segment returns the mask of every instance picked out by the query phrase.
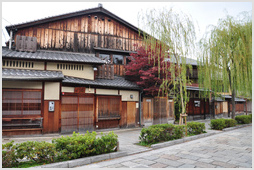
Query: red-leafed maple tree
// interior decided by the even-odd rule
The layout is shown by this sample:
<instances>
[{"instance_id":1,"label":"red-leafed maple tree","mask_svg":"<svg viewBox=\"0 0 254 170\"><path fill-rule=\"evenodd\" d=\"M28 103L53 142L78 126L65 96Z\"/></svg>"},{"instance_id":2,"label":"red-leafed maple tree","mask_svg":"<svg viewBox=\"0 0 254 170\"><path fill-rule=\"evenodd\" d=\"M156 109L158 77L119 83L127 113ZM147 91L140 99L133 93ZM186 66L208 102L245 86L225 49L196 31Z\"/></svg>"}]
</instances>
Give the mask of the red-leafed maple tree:
<instances>
[{"instance_id":1,"label":"red-leafed maple tree","mask_svg":"<svg viewBox=\"0 0 254 170\"><path fill-rule=\"evenodd\" d=\"M136 83L139 86L143 88L143 91L146 96L162 96L163 94L161 88L168 88L166 87L162 87L163 80L168 79L170 79L170 72L166 71L167 70L168 70L170 65L169 62L165 61L163 55L160 55L160 59L158 59L158 55L152 54L155 53L148 49L146 51L144 47L138 47L137 49L137 53L132 53L130 58L131 62L126 66L125 65L126 71L126 79ZM149 57L149 55L154 55L154 57Z\"/></svg>"}]
</instances>

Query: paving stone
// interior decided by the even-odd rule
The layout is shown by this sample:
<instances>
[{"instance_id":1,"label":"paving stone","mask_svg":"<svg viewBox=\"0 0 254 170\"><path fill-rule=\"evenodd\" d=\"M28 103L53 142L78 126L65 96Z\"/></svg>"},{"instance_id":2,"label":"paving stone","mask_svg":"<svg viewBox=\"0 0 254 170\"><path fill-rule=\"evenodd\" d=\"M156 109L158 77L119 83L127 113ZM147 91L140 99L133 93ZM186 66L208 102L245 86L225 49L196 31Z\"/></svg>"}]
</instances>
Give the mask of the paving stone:
<instances>
[{"instance_id":1,"label":"paving stone","mask_svg":"<svg viewBox=\"0 0 254 170\"><path fill-rule=\"evenodd\" d=\"M157 156L152 155L150 156L142 157L145 159L150 160L154 160L160 158Z\"/></svg>"},{"instance_id":2,"label":"paving stone","mask_svg":"<svg viewBox=\"0 0 254 170\"><path fill-rule=\"evenodd\" d=\"M97 164L91 164L89 165L76 167L79 168L85 168L83 167L88 168L99 168L103 167Z\"/></svg>"},{"instance_id":3,"label":"paving stone","mask_svg":"<svg viewBox=\"0 0 254 170\"><path fill-rule=\"evenodd\" d=\"M139 166L140 164L132 162L133 161L128 161L126 162L122 162L121 164L125 166L130 167Z\"/></svg>"},{"instance_id":4,"label":"paving stone","mask_svg":"<svg viewBox=\"0 0 254 170\"><path fill-rule=\"evenodd\" d=\"M175 155L177 156L188 159L196 160L200 159L200 157L192 155L182 154L177 154L179 155Z\"/></svg>"},{"instance_id":5,"label":"paving stone","mask_svg":"<svg viewBox=\"0 0 254 170\"><path fill-rule=\"evenodd\" d=\"M231 164L219 161L215 161L211 163L214 165L216 165L226 168L235 168L236 166L236 165Z\"/></svg>"},{"instance_id":6,"label":"paving stone","mask_svg":"<svg viewBox=\"0 0 254 170\"><path fill-rule=\"evenodd\" d=\"M225 163L229 161L230 161L230 159L223 157L225 158L221 157L217 157L216 156L209 158L209 159L216 161L226 162Z\"/></svg>"},{"instance_id":7,"label":"paving stone","mask_svg":"<svg viewBox=\"0 0 254 170\"><path fill-rule=\"evenodd\" d=\"M203 158L211 158L213 156L210 155L197 153L191 153L191 155L197 156Z\"/></svg>"},{"instance_id":8,"label":"paving stone","mask_svg":"<svg viewBox=\"0 0 254 170\"><path fill-rule=\"evenodd\" d=\"M174 168L176 167L168 166L165 168Z\"/></svg>"},{"instance_id":9,"label":"paving stone","mask_svg":"<svg viewBox=\"0 0 254 170\"><path fill-rule=\"evenodd\" d=\"M180 159L177 161L187 164L193 164L197 162L197 161L192 160L188 159Z\"/></svg>"},{"instance_id":10,"label":"paving stone","mask_svg":"<svg viewBox=\"0 0 254 170\"><path fill-rule=\"evenodd\" d=\"M185 163L180 162L167 159L161 158L155 160L154 161L164 164L175 167L178 167L184 164Z\"/></svg>"},{"instance_id":11,"label":"paving stone","mask_svg":"<svg viewBox=\"0 0 254 170\"><path fill-rule=\"evenodd\" d=\"M149 168L149 166L144 165L141 165L137 166L132 167L134 168Z\"/></svg>"},{"instance_id":12,"label":"paving stone","mask_svg":"<svg viewBox=\"0 0 254 170\"><path fill-rule=\"evenodd\" d=\"M159 157L162 158L173 160L178 160L182 158L179 157L174 155L170 155L166 154Z\"/></svg>"},{"instance_id":13,"label":"paving stone","mask_svg":"<svg viewBox=\"0 0 254 170\"><path fill-rule=\"evenodd\" d=\"M179 168L195 168L195 165L191 164L185 164L178 167Z\"/></svg>"},{"instance_id":14,"label":"paving stone","mask_svg":"<svg viewBox=\"0 0 254 170\"><path fill-rule=\"evenodd\" d=\"M239 166L248 168L252 168L252 163L240 163Z\"/></svg>"},{"instance_id":15,"label":"paving stone","mask_svg":"<svg viewBox=\"0 0 254 170\"><path fill-rule=\"evenodd\" d=\"M210 163L214 161L215 160L205 158L202 158L197 160L199 162Z\"/></svg>"},{"instance_id":16,"label":"paving stone","mask_svg":"<svg viewBox=\"0 0 254 170\"><path fill-rule=\"evenodd\" d=\"M150 165L150 167L155 168L163 168L168 167L168 165L160 163L156 163L152 165Z\"/></svg>"},{"instance_id":17,"label":"paving stone","mask_svg":"<svg viewBox=\"0 0 254 170\"><path fill-rule=\"evenodd\" d=\"M203 162L196 162L194 165L200 168L213 168L217 166L213 165Z\"/></svg>"},{"instance_id":18,"label":"paving stone","mask_svg":"<svg viewBox=\"0 0 254 170\"><path fill-rule=\"evenodd\" d=\"M143 165L151 165L155 163L156 163L156 162L148 160L142 159L135 159L137 160L133 160L133 162Z\"/></svg>"},{"instance_id":19,"label":"paving stone","mask_svg":"<svg viewBox=\"0 0 254 170\"><path fill-rule=\"evenodd\" d=\"M114 165L107 166L105 168L119 168L119 167L122 167L122 165L121 164L114 164ZM104 167L103 168L104 168Z\"/></svg>"}]
</instances>

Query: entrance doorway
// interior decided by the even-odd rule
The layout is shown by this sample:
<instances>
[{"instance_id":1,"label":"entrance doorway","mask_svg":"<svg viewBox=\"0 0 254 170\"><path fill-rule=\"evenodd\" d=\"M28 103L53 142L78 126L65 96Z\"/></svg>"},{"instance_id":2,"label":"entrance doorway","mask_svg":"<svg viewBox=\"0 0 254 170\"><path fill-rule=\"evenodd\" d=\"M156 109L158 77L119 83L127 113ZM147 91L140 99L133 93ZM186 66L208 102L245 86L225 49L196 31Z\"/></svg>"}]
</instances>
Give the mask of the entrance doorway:
<instances>
[{"instance_id":1,"label":"entrance doorway","mask_svg":"<svg viewBox=\"0 0 254 170\"><path fill-rule=\"evenodd\" d=\"M92 95L86 96L72 95L68 95L66 96L62 96L61 111L61 133L72 133L73 131L77 132L81 132L92 131L94 128L94 96Z\"/></svg>"}]
</instances>

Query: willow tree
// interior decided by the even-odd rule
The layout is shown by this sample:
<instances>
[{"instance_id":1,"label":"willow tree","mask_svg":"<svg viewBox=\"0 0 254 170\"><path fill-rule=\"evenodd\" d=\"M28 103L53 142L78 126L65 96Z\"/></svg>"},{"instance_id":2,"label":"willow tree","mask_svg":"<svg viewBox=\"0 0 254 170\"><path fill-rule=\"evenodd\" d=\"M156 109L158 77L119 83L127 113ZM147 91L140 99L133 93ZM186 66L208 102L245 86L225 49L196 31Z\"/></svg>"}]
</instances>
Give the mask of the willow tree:
<instances>
[{"instance_id":1,"label":"willow tree","mask_svg":"<svg viewBox=\"0 0 254 170\"><path fill-rule=\"evenodd\" d=\"M251 16L247 13L242 13L236 18L228 16L224 19L219 19L217 26L211 26L210 32L209 30L206 34L204 38L200 41L201 49L201 53L199 67L199 84L207 89L213 90L215 94L219 92L223 92L227 91L232 93L232 118L236 117L235 116L235 97L239 95L249 97L252 93L252 20ZM205 95L209 95L208 93L204 93Z\"/></svg>"},{"instance_id":2,"label":"willow tree","mask_svg":"<svg viewBox=\"0 0 254 170\"><path fill-rule=\"evenodd\" d=\"M168 68L168 62L164 62L162 71L165 76L162 83L160 87L161 92L167 96L171 93L175 99L179 99L182 114L186 114L186 105L188 101L187 91L186 86L189 81L187 75L187 70L191 71L192 67L186 64L186 57L189 57L193 54L195 45L194 45L196 36L195 33L195 28L190 16L180 12L178 13L173 10L173 8L168 9L164 9L157 11L155 9L147 12L143 15L140 18L143 27L150 35L143 33L144 41L144 45L147 49L151 50L154 55L147 55L155 60L156 59L160 60L162 59L166 61L170 60L170 65ZM158 71L160 72L162 70L159 67ZM167 76L169 73L172 76Z\"/></svg>"}]
</instances>

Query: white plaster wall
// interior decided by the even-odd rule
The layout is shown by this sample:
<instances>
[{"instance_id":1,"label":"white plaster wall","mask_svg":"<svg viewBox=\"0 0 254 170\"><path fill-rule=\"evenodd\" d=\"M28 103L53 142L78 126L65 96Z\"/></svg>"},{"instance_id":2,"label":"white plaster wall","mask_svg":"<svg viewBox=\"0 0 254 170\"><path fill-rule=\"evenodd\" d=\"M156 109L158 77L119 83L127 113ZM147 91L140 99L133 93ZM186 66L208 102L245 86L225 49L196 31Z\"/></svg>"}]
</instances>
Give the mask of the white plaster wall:
<instances>
[{"instance_id":1,"label":"white plaster wall","mask_svg":"<svg viewBox=\"0 0 254 170\"><path fill-rule=\"evenodd\" d=\"M45 82L44 95L44 99L47 100L59 100L60 90L60 83L58 82Z\"/></svg>"}]
</instances>

